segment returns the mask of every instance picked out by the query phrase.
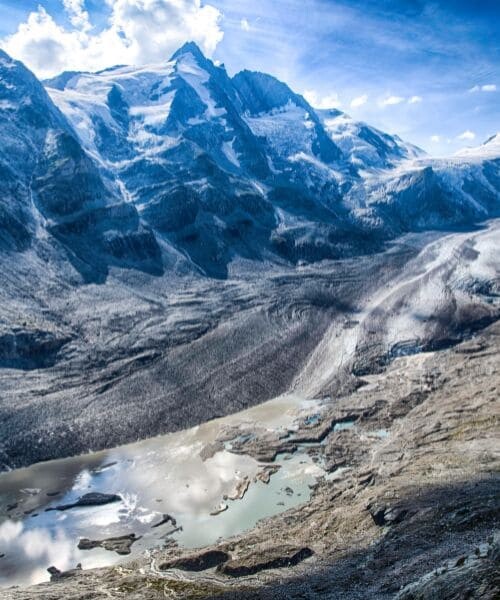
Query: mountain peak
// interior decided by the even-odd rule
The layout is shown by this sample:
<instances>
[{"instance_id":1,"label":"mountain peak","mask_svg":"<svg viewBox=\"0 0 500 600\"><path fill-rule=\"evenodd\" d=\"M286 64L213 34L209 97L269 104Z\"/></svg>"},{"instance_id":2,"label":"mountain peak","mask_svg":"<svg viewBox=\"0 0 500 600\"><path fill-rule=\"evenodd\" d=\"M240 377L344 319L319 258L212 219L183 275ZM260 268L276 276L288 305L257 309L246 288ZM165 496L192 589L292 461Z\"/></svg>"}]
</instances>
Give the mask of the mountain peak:
<instances>
[{"instance_id":1,"label":"mountain peak","mask_svg":"<svg viewBox=\"0 0 500 600\"><path fill-rule=\"evenodd\" d=\"M482 145L485 146L491 144L500 144L500 132L497 132L497 133L490 136Z\"/></svg>"},{"instance_id":2,"label":"mountain peak","mask_svg":"<svg viewBox=\"0 0 500 600\"><path fill-rule=\"evenodd\" d=\"M200 61L205 61L206 58L201 50L197 44L193 41L189 41L182 46L172 55L170 60L173 61L178 59L187 54L193 54L194 58Z\"/></svg>"}]
</instances>

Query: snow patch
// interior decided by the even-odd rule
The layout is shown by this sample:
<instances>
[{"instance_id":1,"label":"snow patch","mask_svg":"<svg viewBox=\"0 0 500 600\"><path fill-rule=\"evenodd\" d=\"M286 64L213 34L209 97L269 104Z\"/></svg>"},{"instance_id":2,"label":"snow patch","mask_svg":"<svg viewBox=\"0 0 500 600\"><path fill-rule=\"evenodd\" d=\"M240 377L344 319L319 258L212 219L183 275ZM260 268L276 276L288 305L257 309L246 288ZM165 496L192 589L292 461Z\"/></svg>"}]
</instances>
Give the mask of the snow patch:
<instances>
[{"instance_id":1,"label":"snow patch","mask_svg":"<svg viewBox=\"0 0 500 600\"><path fill-rule=\"evenodd\" d=\"M240 169L240 162L237 154L233 146L235 139L234 137L230 142L223 142L222 146L222 150L227 159L233 164Z\"/></svg>"}]
</instances>

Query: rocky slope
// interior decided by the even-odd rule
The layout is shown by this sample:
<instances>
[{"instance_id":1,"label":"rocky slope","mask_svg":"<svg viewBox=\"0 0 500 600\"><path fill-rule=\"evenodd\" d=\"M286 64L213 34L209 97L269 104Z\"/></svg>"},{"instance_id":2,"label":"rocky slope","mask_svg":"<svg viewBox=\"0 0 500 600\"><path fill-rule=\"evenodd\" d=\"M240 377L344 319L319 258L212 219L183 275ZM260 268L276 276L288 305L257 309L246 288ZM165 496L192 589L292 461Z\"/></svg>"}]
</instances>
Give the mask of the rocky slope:
<instances>
[{"instance_id":1,"label":"rocky slope","mask_svg":"<svg viewBox=\"0 0 500 600\"><path fill-rule=\"evenodd\" d=\"M323 462L330 475L316 485L310 502L259 524L253 531L204 550L167 549L113 568L53 574L53 582L22 590L4 590L6 600L109 598L288 598L396 599L400 600L470 598L494 600L499 592L498 567L499 461L498 442L500 329L497 322L470 340L449 349L399 357L381 374L364 377L357 391L336 398L320 422L304 422L289 441L258 437L242 443L241 451L260 457L275 448L290 452L293 440L309 440L308 452ZM340 419L354 423L350 428L331 428Z\"/></svg>"},{"instance_id":2,"label":"rocky slope","mask_svg":"<svg viewBox=\"0 0 500 600\"><path fill-rule=\"evenodd\" d=\"M3 465L15 466L106 447L194 425L217 415L226 415L293 389L310 398L355 386L354 376L380 370L398 356L453 344L498 318L498 262L496 258L499 228L495 221L487 230L444 236L424 242L423 235L409 237L385 252L366 257L295 269L280 269L224 281L174 277L136 280L111 276L103 286L63 287L56 277L43 295L26 296L22 304L5 301L18 328L17 336L39 340L37 345L27 344L24 356L29 363L22 372L8 364L0 371ZM44 359L52 358L52 365L32 364L51 338L56 346ZM4 264L14 286L32 286L32 281L20 283L17 265ZM9 299L10 287L0 292ZM58 289L58 299L53 298L52 289ZM41 302L45 308L36 319ZM106 429L94 426L106 421Z\"/></svg>"},{"instance_id":3,"label":"rocky slope","mask_svg":"<svg viewBox=\"0 0 500 600\"><path fill-rule=\"evenodd\" d=\"M300 96L268 74L243 71L231 79L223 68L206 59L195 45L188 43L163 64L140 67L115 67L99 73L67 73L42 85L25 67L2 53L0 64L1 213L0 334L0 460L3 468L80 452L180 428L266 400L296 385L307 393L349 380L349 368L362 373L371 359L382 365L390 356L460 339L463 333L490 322L495 312L485 300L497 272L491 249L479 252L465 242L434 260L435 247L407 266L428 242L451 228L469 229L499 211L500 166L495 139L463 156L436 161L412 146L337 112L317 112ZM345 335L341 319L361 322L387 300L392 303L402 329L400 339L387 338L387 324L378 320L376 337L363 325L354 327L355 338ZM395 277L398 282L393 297L383 291ZM105 433L93 426L103 418L110 425ZM409 320L403 308L411 304L414 310ZM419 268L428 274L416 278Z\"/></svg>"}]
</instances>

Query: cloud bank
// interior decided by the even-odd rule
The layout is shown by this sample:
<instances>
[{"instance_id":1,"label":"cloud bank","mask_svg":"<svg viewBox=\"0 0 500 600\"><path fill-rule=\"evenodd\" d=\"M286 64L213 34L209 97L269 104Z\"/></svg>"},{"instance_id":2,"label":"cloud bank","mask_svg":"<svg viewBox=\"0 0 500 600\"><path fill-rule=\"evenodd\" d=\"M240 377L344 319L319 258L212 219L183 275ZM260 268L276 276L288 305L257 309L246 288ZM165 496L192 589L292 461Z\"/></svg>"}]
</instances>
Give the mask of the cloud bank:
<instances>
[{"instance_id":1,"label":"cloud bank","mask_svg":"<svg viewBox=\"0 0 500 600\"><path fill-rule=\"evenodd\" d=\"M461 134L457 136L457 139L462 140L471 140L475 139L476 136L475 133L469 130L466 130Z\"/></svg>"},{"instance_id":2,"label":"cloud bank","mask_svg":"<svg viewBox=\"0 0 500 600\"><path fill-rule=\"evenodd\" d=\"M95 33L83 0L61 0L72 27L63 27L41 6L29 15L26 22L20 24L15 33L0 41L0 45L15 58L21 60L40 77L49 77L68 69L94 71L116 64L140 64L165 61L180 45L189 40L195 41L209 57L223 37L220 22L223 14L216 8L199 0L105 0L111 11L107 27Z\"/></svg>"}]
</instances>

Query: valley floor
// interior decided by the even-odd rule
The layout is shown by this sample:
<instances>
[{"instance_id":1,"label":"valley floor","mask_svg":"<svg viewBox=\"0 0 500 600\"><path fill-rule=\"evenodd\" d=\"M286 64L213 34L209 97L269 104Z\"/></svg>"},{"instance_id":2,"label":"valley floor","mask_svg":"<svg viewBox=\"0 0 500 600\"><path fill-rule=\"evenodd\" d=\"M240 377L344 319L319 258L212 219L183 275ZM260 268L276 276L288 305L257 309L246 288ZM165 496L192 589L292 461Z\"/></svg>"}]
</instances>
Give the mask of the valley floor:
<instances>
[{"instance_id":1,"label":"valley floor","mask_svg":"<svg viewBox=\"0 0 500 600\"><path fill-rule=\"evenodd\" d=\"M410 599L497 598L499 589L499 557L498 516L500 512L499 448L500 384L500 323L494 323L472 339L449 349L396 358L384 373L365 377L364 384L356 391L338 399L318 422L305 422L291 438L279 439L266 437L244 441L235 449L262 460L267 453L293 452L293 444L309 440L308 452L322 461L328 474L316 484L309 502L258 524L254 530L208 548L220 552L219 567L199 571L209 552L169 548L106 569L69 572L35 588L3 590L5 600L116 598L141 599L175 598L317 598L367 599L386 598ZM348 419L355 421L352 427L332 428L332 423Z\"/></svg>"}]
</instances>

